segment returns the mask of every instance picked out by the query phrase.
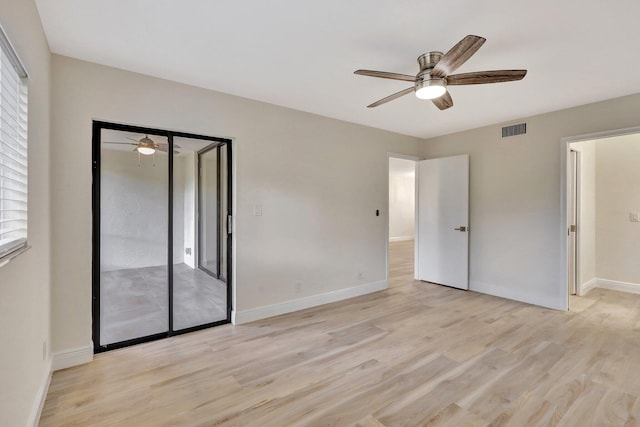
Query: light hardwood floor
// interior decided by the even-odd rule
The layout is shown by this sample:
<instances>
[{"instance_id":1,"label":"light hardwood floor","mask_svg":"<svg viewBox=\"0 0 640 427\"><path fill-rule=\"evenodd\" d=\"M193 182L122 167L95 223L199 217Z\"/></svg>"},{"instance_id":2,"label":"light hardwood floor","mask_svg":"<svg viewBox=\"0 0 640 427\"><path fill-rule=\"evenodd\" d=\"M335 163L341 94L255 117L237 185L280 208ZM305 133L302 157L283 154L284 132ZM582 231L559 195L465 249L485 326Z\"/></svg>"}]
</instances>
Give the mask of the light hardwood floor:
<instances>
[{"instance_id":1,"label":"light hardwood floor","mask_svg":"<svg viewBox=\"0 0 640 427\"><path fill-rule=\"evenodd\" d=\"M572 312L555 311L481 294L413 281L411 242L392 243L389 290L241 326L229 325L102 354L90 364L54 373L40 426L377 426L633 426L640 423L640 296L596 289L584 297L572 299Z\"/></svg>"}]
</instances>

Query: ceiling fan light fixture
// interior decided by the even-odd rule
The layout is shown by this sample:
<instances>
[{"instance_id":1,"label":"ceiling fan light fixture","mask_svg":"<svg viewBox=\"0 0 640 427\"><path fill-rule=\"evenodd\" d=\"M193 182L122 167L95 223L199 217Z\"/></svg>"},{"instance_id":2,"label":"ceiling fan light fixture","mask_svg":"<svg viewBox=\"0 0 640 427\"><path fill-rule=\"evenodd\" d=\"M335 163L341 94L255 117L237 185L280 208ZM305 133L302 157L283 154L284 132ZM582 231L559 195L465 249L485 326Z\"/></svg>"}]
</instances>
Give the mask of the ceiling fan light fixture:
<instances>
[{"instance_id":1,"label":"ceiling fan light fixture","mask_svg":"<svg viewBox=\"0 0 640 427\"><path fill-rule=\"evenodd\" d=\"M142 154L143 155L151 155L155 153L155 148L146 146L138 146L137 149L138 153Z\"/></svg>"},{"instance_id":2,"label":"ceiling fan light fixture","mask_svg":"<svg viewBox=\"0 0 640 427\"><path fill-rule=\"evenodd\" d=\"M143 155L150 155L154 154L158 145L151 139L147 136L143 137L145 138L140 139L137 148L138 153L142 154Z\"/></svg>"},{"instance_id":3,"label":"ceiling fan light fixture","mask_svg":"<svg viewBox=\"0 0 640 427\"><path fill-rule=\"evenodd\" d=\"M446 93L446 87L445 82L443 78L430 77L416 82L415 87L415 94L417 98L427 100L438 98Z\"/></svg>"}]
</instances>

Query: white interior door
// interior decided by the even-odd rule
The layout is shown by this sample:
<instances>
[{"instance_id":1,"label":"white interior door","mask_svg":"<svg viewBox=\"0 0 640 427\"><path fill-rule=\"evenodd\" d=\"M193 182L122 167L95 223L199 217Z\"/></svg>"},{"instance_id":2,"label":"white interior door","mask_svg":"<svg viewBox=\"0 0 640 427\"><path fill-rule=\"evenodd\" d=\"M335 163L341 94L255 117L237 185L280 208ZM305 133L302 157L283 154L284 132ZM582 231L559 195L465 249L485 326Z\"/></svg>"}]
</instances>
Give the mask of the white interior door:
<instances>
[{"instance_id":1,"label":"white interior door","mask_svg":"<svg viewBox=\"0 0 640 427\"><path fill-rule=\"evenodd\" d=\"M568 232L568 241L569 251L568 255L569 263L569 269L568 273L569 283L569 293L572 295L579 295L577 272L578 259L577 254L578 247L577 244L577 229L578 217L579 177L578 173L579 167L579 153L571 149L569 159L569 171L568 220L569 225Z\"/></svg>"},{"instance_id":2,"label":"white interior door","mask_svg":"<svg viewBox=\"0 0 640 427\"><path fill-rule=\"evenodd\" d=\"M468 290L468 258L469 162L468 154L458 156L419 161L416 179L417 195L416 205L417 209L416 223L417 227L416 263L416 279Z\"/></svg>"}]
</instances>

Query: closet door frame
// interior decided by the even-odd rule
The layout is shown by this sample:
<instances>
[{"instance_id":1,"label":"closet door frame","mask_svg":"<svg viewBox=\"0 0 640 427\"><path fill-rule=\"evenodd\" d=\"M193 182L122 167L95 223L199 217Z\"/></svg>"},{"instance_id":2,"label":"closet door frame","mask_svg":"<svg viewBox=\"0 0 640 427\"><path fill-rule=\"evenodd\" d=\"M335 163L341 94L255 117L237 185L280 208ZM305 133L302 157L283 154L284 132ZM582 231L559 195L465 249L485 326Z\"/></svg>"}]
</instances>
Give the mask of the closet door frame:
<instances>
[{"instance_id":1,"label":"closet door frame","mask_svg":"<svg viewBox=\"0 0 640 427\"><path fill-rule=\"evenodd\" d=\"M94 120L92 127L92 276L92 337L94 348L94 353L98 353L212 327L231 322L232 302L232 229L228 230L227 243L227 280L226 284L227 296L226 318L218 321L178 330L174 330L173 325L173 161L174 137L186 138L210 141L218 146L227 144L227 204L229 216L233 216L232 207L232 145L230 139L130 125L121 124ZM167 254L168 296L168 330L164 332L113 343L100 345L100 318L101 314L100 305L100 224L101 133L102 129L153 135L166 137L168 141L168 222L167 227L168 233Z\"/></svg>"},{"instance_id":2,"label":"closet door frame","mask_svg":"<svg viewBox=\"0 0 640 427\"><path fill-rule=\"evenodd\" d=\"M222 220L221 209L221 170L220 149L224 144L212 144L196 152L197 174L197 237L198 247L196 260L197 267L214 278L219 280L222 266L220 262L221 244L221 240L219 235L221 227L220 226ZM216 271L214 272L202 264L203 250L203 217L202 212L204 199L202 192L203 185L202 172L203 155L213 151L216 153L216 196L217 200L216 217Z\"/></svg>"}]
</instances>

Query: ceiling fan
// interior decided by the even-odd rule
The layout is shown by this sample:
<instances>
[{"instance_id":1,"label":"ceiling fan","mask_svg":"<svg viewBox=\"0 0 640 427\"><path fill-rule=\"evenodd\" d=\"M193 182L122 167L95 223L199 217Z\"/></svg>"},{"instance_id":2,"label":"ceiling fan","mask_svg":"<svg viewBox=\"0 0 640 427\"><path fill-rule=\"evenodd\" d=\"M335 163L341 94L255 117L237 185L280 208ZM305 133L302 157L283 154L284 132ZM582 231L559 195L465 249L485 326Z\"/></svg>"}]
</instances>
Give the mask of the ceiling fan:
<instances>
[{"instance_id":1,"label":"ceiling fan","mask_svg":"<svg viewBox=\"0 0 640 427\"><path fill-rule=\"evenodd\" d=\"M434 51L423 54L417 58L420 68L419 72L414 76L410 75L370 70L358 70L353 73L360 75L412 82L413 86L381 99L367 106L369 108L373 108L408 94L414 91L418 99L430 99L441 111L453 107L453 101L447 90L447 85L465 85L495 83L521 80L526 74L528 70L500 70L484 71L456 74L451 74L470 58L484 43L486 39L480 36L468 35L460 41L444 55L438 51Z\"/></svg>"},{"instance_id":2,"label":"ceiling fan","mask_svg":"<svg viewBox=\"0 0 640 427\"><path fill-rule=\"evenodd\" d=\"M168 143L157 143L150 138L146 134L146 136L138 140L130 137L126 137L126 138L136 142L111 142L105 141L105 143L110 144L131 145L135 146L133 150L143 155L152 155L157 151L164 152L168 152ZM181 148L181 147L176 144L174 144L174 154L179 154L179 151L175 150Z\"/></svg>"}]
</instances>

